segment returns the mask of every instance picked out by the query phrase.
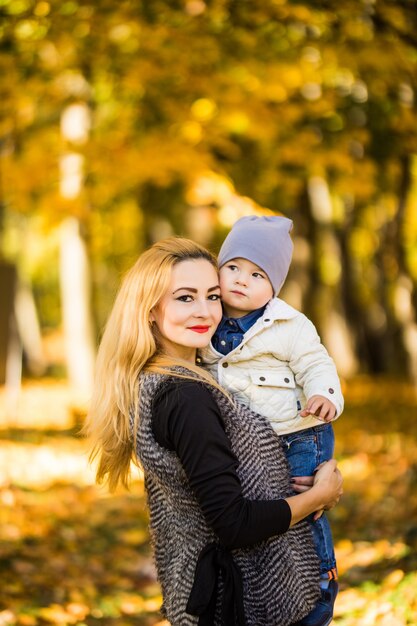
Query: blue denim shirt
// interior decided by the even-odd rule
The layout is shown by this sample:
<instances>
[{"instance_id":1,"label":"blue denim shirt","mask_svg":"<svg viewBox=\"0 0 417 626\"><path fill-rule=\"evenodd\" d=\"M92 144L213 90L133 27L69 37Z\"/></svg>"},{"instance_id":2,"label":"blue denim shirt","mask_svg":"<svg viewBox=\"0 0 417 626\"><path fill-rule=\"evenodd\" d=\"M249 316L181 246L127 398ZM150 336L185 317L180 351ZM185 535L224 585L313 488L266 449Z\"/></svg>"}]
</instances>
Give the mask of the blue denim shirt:
<instances>
[{"instance_id":1,"label":"blue denim shirt","mask_svg":"<svg viewBox=\"0 0 417 626\"><path fill-rule=\"evenodd\" d=\"M262 315L267 305L255 310L240 318L229 318L224 315L212 339L212 344L215 349L222 354L226 355L238 346L242 342L243 336L255 323Z\"/></svg>"}]
</instances>

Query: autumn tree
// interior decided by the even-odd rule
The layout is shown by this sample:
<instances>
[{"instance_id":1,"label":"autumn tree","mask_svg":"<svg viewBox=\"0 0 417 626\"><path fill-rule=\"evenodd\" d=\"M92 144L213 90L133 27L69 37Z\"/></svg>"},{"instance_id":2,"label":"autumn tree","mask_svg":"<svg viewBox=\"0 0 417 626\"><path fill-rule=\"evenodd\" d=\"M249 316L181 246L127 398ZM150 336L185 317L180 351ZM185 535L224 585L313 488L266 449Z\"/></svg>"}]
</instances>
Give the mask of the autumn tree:
<instances>
[{"instance_id":1,"label":"autumn tree","mask_svg":"<svg viewBox=\"0 0 417 626\"><path fill-rule=\"evenodd\" d=\"M2 153L7 229L53 229L67 217L78 219L93 270L95 317L99 328L106 315L120 271L152 240L167 233L194 234L190 225L204 217L208 241L216 248L231 221L248 207L236 203L228 213L230 195L218 191L229 187L261 206L293 217L296 254L287 294L314 319L347 374L359 367L371 371L417 371L415 310L417 269L416 168L416 1L320 2L196 0L121 2L2 0L1 63L7 80L2 80ZM87 142L74 150L83 161L82 190L72 199L61 193L59 165L65 151L59 122L68 106L87 106L92 118ZM191 201L201 180L224 181L205 191L201 207ZM37 286L56 280L50 271L37 274ZM8 242L8 255L25 257Z\"/></svg>"}]
</instances>

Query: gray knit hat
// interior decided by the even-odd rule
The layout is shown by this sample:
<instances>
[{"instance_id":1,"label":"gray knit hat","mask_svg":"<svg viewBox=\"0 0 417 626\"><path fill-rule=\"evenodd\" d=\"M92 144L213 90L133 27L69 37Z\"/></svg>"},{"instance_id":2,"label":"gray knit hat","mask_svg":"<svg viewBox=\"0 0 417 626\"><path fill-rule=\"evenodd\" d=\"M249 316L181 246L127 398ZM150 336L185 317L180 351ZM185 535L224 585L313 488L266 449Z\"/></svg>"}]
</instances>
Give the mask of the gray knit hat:
<instances>
[{"instance_id":1,"label":"gray knit hat","mask_svg":"<svg viewBox=\"0 0 417 626\"><path fill-rule=\"evenodd\" d=\"M219 267L231 260L237 258L244 258L259 266L267 275L276 294L278 294L285 280L290 266L293 249L293 243L289 234L292 229L293 223L290 219L279 216L246 216L238 220L234 225L224 241L219 253L218 259Z\"/></svg>"}]
</instances>

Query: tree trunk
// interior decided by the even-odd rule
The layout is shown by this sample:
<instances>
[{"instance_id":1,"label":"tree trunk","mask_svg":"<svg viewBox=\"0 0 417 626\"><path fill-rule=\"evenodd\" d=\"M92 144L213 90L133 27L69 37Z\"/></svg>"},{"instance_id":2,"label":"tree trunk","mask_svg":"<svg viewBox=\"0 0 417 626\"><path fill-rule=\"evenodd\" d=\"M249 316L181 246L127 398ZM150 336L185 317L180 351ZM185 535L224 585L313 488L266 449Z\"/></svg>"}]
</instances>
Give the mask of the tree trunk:
<instances>
[{"instance_id":1,"label":"tree trunk","mask_svg":"<svg viewBox=\"0 0 417 626\"><path fill-rule=\"evenodd\" d=\"M393 252L398 260L399 274L395 290L394 310L396 319L401 326L403 345L407 355L409 375L416 386L417 384L417 325L415 305L417 301L417 289L408 269L404 239L405 233L404 225L408 203L412 202L417 192L417 182L416 177L412 177L411 170L412 162L409 155L405 155L401 160L402 173L398 197L399 199L397 213L395 219L391 222L389 232Z\"/></svg>"},{"instance_id":2,"label":"tree trunk","mask_svg":"<svg viewBox=\"0 0 417 626\"><path fill-rule=\"evenodd\" d=\"M91 310L91 290L89 262L85 243L80 233L80 226L78 220L74 218L68 218L61 226L60 282L64 331L66 349L68 378L75 394L75 400L84 403L88 400L92 389L95 355L95 345L93 325Z\"/></svg>"},{"instance_id":3,"label":"tree trunk","mask_svg":"<svg viewBox=\"0 0 417 626\"><path fill-rule=\"evenodd\" d=\"M43 353L41 331L36 306L32 291L29 284L18 284L15 302L15 311L17 327L22 346L26 366L30 374L37 376L41 375L45 372L46 366L46 362Z\"/></svg>"},{"instance_id":4,"label":"tree trunk","mask_svg":"<svg viewBox=\"0 0 417 626\"><path fill-rule=\"evenodd\" d=\"M307 208L309 234L308 239L311 244L311 277L309 299L312 318L316 321L324 344L333 358L341 376L349 378L355 374L358 366L355 354L353 336L347 323L341 291L343 267L341 246L333 222L333 214L332 203L327 182L323 177L312 177L309 181L307 189L308 204Z\"/></svg>"},{"instance_id":5,"label":"tree trunk","mask_svg":"<svg viewBox=\"0 0 417 626\"><path fill-rule=\"evenodd\" d=\"M90 264L85 240L82 235L80 221L74 217L69 217L61 224L60 255L60 284L68 379L73 391L75 403L84 405L91 395L94 373L95 351L94 326L91 303L91 287ZM63 139L66 143L66 152L62 154L60 164L61 168L60 191L63 198L74 203L78 213L85 200L82 195L85 187L85 156L78 150L88 142L91 123L91 114L89 106L84 102L66 106L61 116L61 131ZM85 214L85 205L81 208Z\"/></svg>"}]
</instances>

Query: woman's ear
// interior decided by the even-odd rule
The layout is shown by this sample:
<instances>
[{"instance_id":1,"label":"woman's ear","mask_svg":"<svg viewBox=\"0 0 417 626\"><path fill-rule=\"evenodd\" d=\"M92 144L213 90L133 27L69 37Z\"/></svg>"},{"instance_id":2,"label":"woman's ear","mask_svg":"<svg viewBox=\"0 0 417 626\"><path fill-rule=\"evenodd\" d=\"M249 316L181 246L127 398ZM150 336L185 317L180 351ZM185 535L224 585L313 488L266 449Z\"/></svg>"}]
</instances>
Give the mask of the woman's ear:
<instances>
[{"instance_id":1,"label":"woman's ear","mask_svg":"<svg viewBox=\"0 0 417 626\"><path fill-rule=\"evenodd\" d=\"M149 314L149 323L151 324L155 322L154 313L153 315L153 310L151 310Z\"/></svg>"}]
</instances>

